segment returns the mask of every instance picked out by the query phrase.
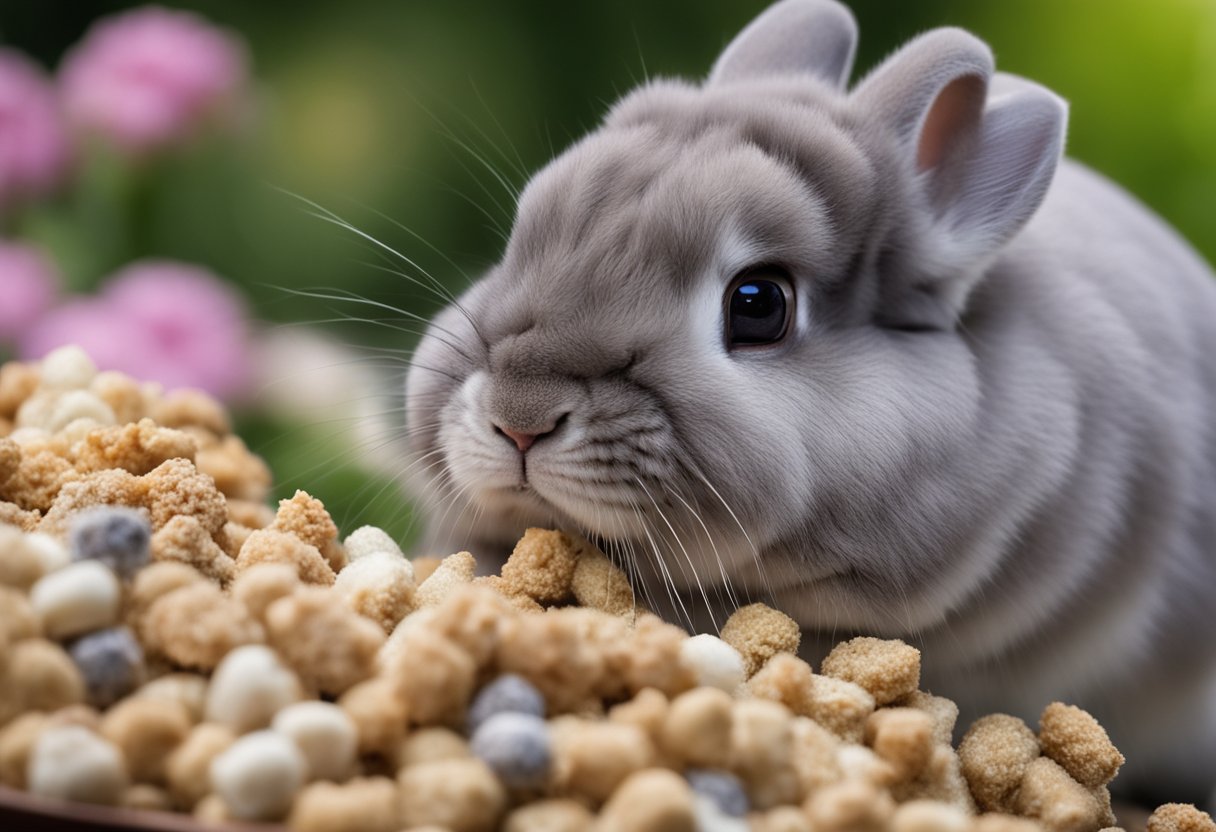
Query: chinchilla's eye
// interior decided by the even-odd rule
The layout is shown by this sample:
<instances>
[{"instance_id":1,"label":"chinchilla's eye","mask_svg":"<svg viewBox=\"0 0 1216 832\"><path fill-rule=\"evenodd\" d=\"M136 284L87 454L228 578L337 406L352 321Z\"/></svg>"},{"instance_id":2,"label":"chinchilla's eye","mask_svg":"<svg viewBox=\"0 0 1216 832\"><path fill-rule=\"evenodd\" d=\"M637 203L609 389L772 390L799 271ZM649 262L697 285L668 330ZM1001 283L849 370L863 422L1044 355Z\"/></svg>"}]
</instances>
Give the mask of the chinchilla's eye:
<instances>
[{"instance_id":1,"label":"chinchilla's eye","mask_svg":"<svg viewBox=\"0 0 1216 832\"><path fill-rule=\"evenodd\" d=\"M793 287L788 275L780 268L762 267L748 270L737 276L726 293L726 337L729 348L768 345L782 340L788 332L794 298Z\"/></svg>"}]
</instances>

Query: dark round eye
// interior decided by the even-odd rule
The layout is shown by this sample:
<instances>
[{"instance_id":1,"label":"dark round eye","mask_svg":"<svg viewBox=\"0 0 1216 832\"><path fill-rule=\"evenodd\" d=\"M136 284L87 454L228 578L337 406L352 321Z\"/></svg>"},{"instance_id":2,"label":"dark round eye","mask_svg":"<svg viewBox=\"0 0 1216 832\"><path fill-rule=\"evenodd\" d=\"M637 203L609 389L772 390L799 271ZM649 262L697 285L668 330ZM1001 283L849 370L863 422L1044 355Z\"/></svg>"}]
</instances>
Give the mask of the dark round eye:
<instances>
[{"instance_id":1,"label":"dark round eye","mask_svg":"<svg viewBox=\"0 0 1216 832\"><path fill-rule=\"evenodd\" d=\"M726 335L728 344L731 348L771 344L783 339L788 330L793 302L793 288L788 276L779 269L761 268L747 271L736 278L728 290L726 298Z\"/></svg>"}]
</instances>

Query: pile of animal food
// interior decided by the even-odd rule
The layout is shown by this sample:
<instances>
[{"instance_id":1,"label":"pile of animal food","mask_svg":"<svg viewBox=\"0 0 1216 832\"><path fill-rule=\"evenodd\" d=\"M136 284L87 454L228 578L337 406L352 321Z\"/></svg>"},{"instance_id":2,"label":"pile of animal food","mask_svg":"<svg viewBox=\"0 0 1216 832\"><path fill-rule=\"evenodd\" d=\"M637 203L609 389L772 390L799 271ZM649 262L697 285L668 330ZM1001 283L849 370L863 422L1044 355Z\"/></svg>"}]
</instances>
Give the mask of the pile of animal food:
<instances>
[{"instance_id":1,"label":"pile of animal food","mask_svg":"<svg viewBox=\"0 0 1216 832\"><path fill-rule=\"evenodd\" d=\"M199 819L280 822L306 832L429 830L655 830L995 832L1096 830L1114 823L1107 787L1124 760L1088 713L1059 703L1046 708L1036 731L1012 716L979 719L954 749L955 704L919 689L920 653L902 642L860 638L840 644L816 672L796 655L800 634L794 620L761 604L739 608L717 636L690 634L640 608L624 573L589 543L557 531L529 529L498 576L476 577L469 553L409 561L384 531L364 526L343 538L321 502L302 492L270 509L268 469L231 431L225 410L201 393L160 391L115 373L98 373L82 352L65 348L36 365L8 364L0 372L0 784L49 798L193 814ZM1216 829L1193 807L1171 805L1154 814L1150 830Z\"/></svg>"}]
</instances>

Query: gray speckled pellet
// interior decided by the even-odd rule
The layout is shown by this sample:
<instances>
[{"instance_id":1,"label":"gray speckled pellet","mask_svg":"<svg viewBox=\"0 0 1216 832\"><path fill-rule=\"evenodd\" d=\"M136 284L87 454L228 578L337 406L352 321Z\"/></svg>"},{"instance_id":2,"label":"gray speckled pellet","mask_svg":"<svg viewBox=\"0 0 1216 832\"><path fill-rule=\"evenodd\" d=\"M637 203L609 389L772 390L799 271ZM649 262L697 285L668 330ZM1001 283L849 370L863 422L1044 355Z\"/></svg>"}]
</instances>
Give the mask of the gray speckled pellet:
<instances>
[{"instance_id":1,"label":"gray speckled pellet","mask_svg":"<svg viewBox=\"0 0 1216 832\"><path fill-rule=\"evenodd\" d=\"M750 809L750 802L742 783L736 776L728 772L708 769L688 769L684 774L693 791L713 801L723 813L736 817L743 817Z\"/></svg>"},{"instance_id":2,"label":"gray speckled pellet","mask_svg":"<svg viewBox=\"0 0 1216 832\"><path fill-rule=\"evenodd\" d=\"M470 747L474 755L484 761L506 787L524 789L542 787L547 781L552 761L551 745L547 725L541 717L525 713L503 712L494 715L481 724L471 738Z\"/></svg>"},{"instance_id":3,"label":"gray speckled pellet","mask_svg":"<svg viewBox=\"0 0 1216 832\"><path fill-rule=\"evenodd\" d=\"M546 707L544 697L535 686L519 675L513 674L504 674L485 686L477 695L469 707L467 718L469 730L474 733L483 723L496 714L508 712L525 714L544 718Z\"/></svg>"},{"instance_id":4,"label":"gray speckled pellet","mask_svg":"<svg viewBox=\"0 0 1216 832\"><path fill-rule=\"evenodd\" d=\"M130 508L107 506L81 511L73 521L70 535L73 560L96 560L108 566L121 578L129 579L150 560L150 525L145 513Z\"/></svg>"},{"instance_id":5,"label":"gray speckled pellet","mask_svg":"<svg viewBox=\"0 0 1216 832\"><path fill-rule=\"evenodd\" d=\"M125 627L118 627L98 631L85 635L70 646L69 653L84 679L90 703L101 708L109 706L136 688L142 679L144 660L142 649L130 630Z\"/></svg>"}]
</instances>

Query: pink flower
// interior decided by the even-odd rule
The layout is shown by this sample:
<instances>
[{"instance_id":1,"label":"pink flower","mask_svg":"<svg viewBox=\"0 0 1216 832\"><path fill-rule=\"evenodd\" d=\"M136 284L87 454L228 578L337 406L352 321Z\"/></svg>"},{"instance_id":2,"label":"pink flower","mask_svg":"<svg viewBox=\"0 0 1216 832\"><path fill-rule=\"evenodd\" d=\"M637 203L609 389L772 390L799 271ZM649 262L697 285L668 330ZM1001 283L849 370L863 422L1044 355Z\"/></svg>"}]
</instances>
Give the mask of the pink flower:
<instances>
[{"instance_id":1,"label":"pink flower","mask_svg":"<svg viewBox=\"0 0 1216 832\"><path fill-rule=\"evenodd\" d=\"M247 58L243 43L229 33L215 27L193 13L149 6L98 21L66 56L60 71L64 106L70 122L84 130L101 136L132 155L155 151L195 136L208 122L231 123L237 116L247 84Z\"/></svg>"},{"instance_id":2,"label":"pink flower","mask_svg":"<svg viewBox=\"0 0 1216 832\"><path fill-rule=\"evenodd\" d=\"M139 379L159 382L168 388L197 387L221 398L236 398L246 387L251 376L248 327L244 305L237 292L204 268L176 262L148 260L131 264L108 281L97 297L77 300L52 311L20 341L21 355L28 360L39 358L58 346L74 343L85 349L101 369L120 370Z\"/></svg>"},{"instance_id":3,"label":"pink flower","mask_svg":"<svg viewBox=\"0 0 1216 832\"><path fill-rule=\"evenodd\" d=\"M41 251L28 245L0 241L0 342L13 342L24 332L33 326L54 302L57 291L58 279L55 267Z\"/></svg>"},{"instance_id":4,"label":"pink flower","mask_svg":"<svg viewBox=\"0 0 1216 832\"><path fill-rule=\"evenodd\" d=\"M69 163L69 147L62 124L54 89L42 71L20 53L0 48L0 212L24 197L40 195L52 189L59 183Z\"/></svg>"}]
</instances>

